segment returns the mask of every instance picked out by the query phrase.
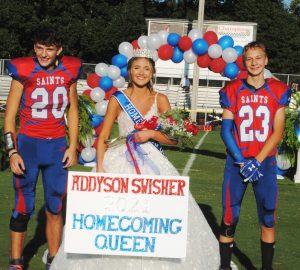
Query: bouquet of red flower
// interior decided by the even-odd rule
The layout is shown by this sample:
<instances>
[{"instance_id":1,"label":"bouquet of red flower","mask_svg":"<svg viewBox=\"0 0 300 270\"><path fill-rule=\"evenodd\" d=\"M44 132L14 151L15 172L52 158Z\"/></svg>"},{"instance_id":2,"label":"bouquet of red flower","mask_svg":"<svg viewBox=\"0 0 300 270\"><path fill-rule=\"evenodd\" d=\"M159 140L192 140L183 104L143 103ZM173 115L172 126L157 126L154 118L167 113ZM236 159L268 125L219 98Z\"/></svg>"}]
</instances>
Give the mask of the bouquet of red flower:
<instances>
[{"instance_id":1,"label":"bouquet of red flower","mask_svg":"<svg viewBox=\"0 0 300 270\"><path fill-rule=\"evenodd\" d=\"M153 116L150 120L145 120L141 123L135 125L135 129L140 130L144 130L148 129L157 130L167 135L169 138L177 141L180 148L184 148L192 145L191 137L197 135L199 128L194 124L191 121L187 116L186 111L177 109L172 109L174 110L169 111L158 116Z\"/></svg>"}]
</instances>

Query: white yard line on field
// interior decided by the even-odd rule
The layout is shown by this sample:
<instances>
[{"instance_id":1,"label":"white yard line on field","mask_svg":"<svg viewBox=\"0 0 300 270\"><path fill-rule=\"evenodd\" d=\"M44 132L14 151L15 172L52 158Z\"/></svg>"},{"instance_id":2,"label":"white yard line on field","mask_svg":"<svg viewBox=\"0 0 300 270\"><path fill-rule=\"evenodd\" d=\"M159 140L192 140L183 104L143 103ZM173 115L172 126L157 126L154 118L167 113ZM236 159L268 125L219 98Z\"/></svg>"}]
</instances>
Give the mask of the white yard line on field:
<instances>
[{"instance_id":1,"label":"white yard line on field","mask_svg":"<svg viewBox=\"0 0 300 270\"><path fill-rule=\"evenodd\" d=\"M194 153L192 153L189 158L183 170L182 175L184 176L188 176L188 174L191 168L196 157L196 154ZM200 139L197 144L194 148L194 150L199 149L203 142L205 138L208 134L208 132L206 132Z\"/></svg>"}]
</instances>

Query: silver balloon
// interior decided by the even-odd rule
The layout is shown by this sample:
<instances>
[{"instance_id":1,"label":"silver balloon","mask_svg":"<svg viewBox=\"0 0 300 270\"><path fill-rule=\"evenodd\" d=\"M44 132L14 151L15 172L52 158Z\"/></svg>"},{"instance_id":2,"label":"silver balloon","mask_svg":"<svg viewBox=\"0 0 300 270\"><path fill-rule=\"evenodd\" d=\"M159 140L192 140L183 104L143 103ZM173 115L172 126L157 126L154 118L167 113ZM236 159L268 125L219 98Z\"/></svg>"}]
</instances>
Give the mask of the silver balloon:
<instances>
[{"instance_id":1,"label":"silver balloon","mask_svg":"<svg viewBox=\"0 0 300 270\"><path fill-rule=\"evenodd\" d=\"M103 100L105 98L105 94L104 89L103 91L100 87L97 87L93 88L90 94L91 99L95 102L99 102Z\"/></svg>"},{"instance_id":2,"label":"silver balloon","mask_svg":"<svg viewBox=\"0 0 300 270\"><path fill-rule=\"evenodd\" d=\"M139 37L137 42L138 42L139 47L145 49L143 48L147 48L147 41L148 37L144 35L143 35Z\"/></svg>"},{"instance_id":3,"label":"silver balloon","mask_svg":"<svg viewBox=\"0 0 300 270\"><path fill-rule=\"evenodd\" d=\"M91 146L93 145L95 141L95 137L91 136L87 136L89 137L86 137L84 141L82 141L82 145L87 148L93 147Z\"/></svg>"},{"instance_id":4,"label":"silver balloon","mask_svg":"<svg viewBox=\"0 0 300 270\"><path fill-rule=\"evenodd\" d=\"M202 37L202 34L200 30L196 28L192 29L188 34L188 35L191 39L193 41L197 39Z\"/></svg>"},{"instance_id":5,"label":"silver balloon","mask_svg":"<svg viewBox=\"0 0 300 270\"><path fill-rule=\"evenodd\" d=\"M119 78L121 73L121 71L119 67L112 65L111 65L108 67L107 74L112 80L115 80Z\"/></svg>"},{"instance_id":6,"label":"silver balloon","mask_svg":"<svg viewBox=\"0 0 300 270\"><path fill-rule=\"evenodd\" d=\"M98 63L95 67L95 72L98 76L103 77L103 76L107 76L107 73L108 65L104 63Z\"/></svg>"},{"instance_id":7,"label":"silver balloon","mask_svg":"<svg viewBox=\"0 0 300 270\"><path fill-rule=\"evenodd\" d=\"M124 42L120 43L120 44L118 48L119 53L124 55L125 56L129 59L132 58L133 54L133 47L131 43L127 42Z\"/></svg>"},{"instance_id":8,"label":"silver balloon","mask_svg":"<svg viewBox=\"0 0 300 270\"><path fill-rule=\"evenodd\" d=\"M81 155L82 159L86 162L90 162L93 161L96 156L96 152L95 148L91 147L87 147L82 150Z\"/></svg>"},{"instance_id":9,"label":"silver balloon","mask_svg":"<svg viewBox=\"0 0 300 270\"><path fill-rule=\"evenodd\" d=\"M238 57L237 52L235 49L230 47L231 48L226 48L222 53L222 57L225 62L227 63L231 63L235 62L235 61L237 58Z\"/></svg>"},{"instance_id":10,"label":"silver balloon","mask_svg":"<svg viewBox=\"0 0 300 270\"><path fill-rule=\"evenodd\" d=\"M155 50L159 48L162 44L162 42L159 35L157 33L154 33L150 34L150 35L147 40L147 47L150 49Z\"/></svg>"},{"instance_id":11,"label":"silver balloon","mask_svg":"<svg viewBox=\"0 0 300 270\"><path fill-rule=\"evenodd\" d=\"M189 50L184 52L183 57L186 63L191 64L195 62L197 58L197 54L196 56L195 53L191 50L193 49L189 49Z\"/></svg>"},{"instance_id":12,"label":"silver balloon","mask_svg":"<svg viewBox=\"0 0 300 270\"><path fill-rule=\"evenodd\" d=\"M125 81L124 77L120 76L119 78L113 81L113 86L118 87L116 88L120 88L124 87L126 82Z\"/></svg>"},{"instance_id":13,"label":"silver balloon","mask_svg":"<svg viewBox=\"0 0 300 270\"><path fill-rule=\"evenodd\" d=\"M264 78L266 79L274 77L273 76L271 72L269 72L271 71L265 68L264 71Z\"/></svg>"},{"instance_id":14,"label":"silver balloon","mask_svg":"<svg viewBox=\"0 0 300 270\"><path fill-rule=\"evenodd\" d=\"M277 167L282 170L287 170L291 167L291 163L289 159L286 155L280 154L282 155L277 155L276 159L277 163Z\"/></svg>"},{"instance_id":15,"label":"silver balloon","mask_svg":"<svg viewBox=\"0 0 300 270\"><path fill-rule=\"evenodd\" d=\"M101 101L97 103L96 102L95 109L97 114L103 116L105 115L107 109L108 103L108 101L107 100L103 100Z\"/></svg>"},{"instance_id":16,"label":"silver balloon","mask_svg":"<svg viewBox=\"0 0 300 270\"><path fill-rule=\"evenodd\" d=\"M158 54L159 53L155 50L153 50L152 54L152 58L155 62L159 59Z\"/></svg>"},{"instance_id":17,"label":"silver balloon","mask_svg":"<svg viewBox=\"0 0 300 270\"><path fill-rule=\"evenodd\" d=\"M211 44L213 45L209 46L208 50L208 54L210 57L215 59L218 58L222 55L222 47L218 44Z\"/></svg>"},{"instance_id":18,"label":"silver balloon","mask_svg":"<svg viewBox=\"0 0 300 270\"><path fill-rule=\"evenodd\" d=\"M158 33L158 35L159 35L162 42L162 46L164 44L167 44L167 39L169 34L168 32L164 30L160 30Z\"/></svg>"}]
</instances>

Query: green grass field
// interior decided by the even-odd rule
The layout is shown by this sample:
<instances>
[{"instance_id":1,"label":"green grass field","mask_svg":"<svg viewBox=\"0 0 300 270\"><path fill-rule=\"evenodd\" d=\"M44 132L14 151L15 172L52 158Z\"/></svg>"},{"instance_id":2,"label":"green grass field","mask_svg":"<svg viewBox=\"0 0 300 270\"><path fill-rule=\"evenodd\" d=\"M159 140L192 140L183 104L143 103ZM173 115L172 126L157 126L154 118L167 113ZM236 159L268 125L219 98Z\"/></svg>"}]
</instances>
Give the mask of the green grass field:
<instances>
[{"instance_id":1,"label":"green grass field","mask_svg":"<svg viewBox=\"0 0 300 270\"><path fill-rule=\"evenodd\" d=\"M181 173L184 168L185 164L191 154L195 154L196 158L192 167L189 173L191 180L190 189L206 217L214 233L218 235L221 213L221 189L223 170L225 159L225 149L219 135L219 129L208 134L200 148L195 150L189 149L184 151L180 151L175 147L169 147L165 152L170 160ZM279 196L276 227L277 231L277 241L274 262L274 270L295 270L299 269L300 259L299 250L300 200L300 185L296 185L290 179L286 178L283 180L279 180ZM240 269L260 269L260 255L259 226L257 221L256 208L253 193L250 185L244 199L239 225L237 226L236 241L237 246L234 251L234 255L233 259ZM43 253L46 248L44 232L45 219L43 209L43 202L41 180L37 186L36 211L30 223L24 252L26 261L29 261L29 270L36 270L45 269L41 260ZM2 199L0 206L0 270L6 269L10 249L8 225L13 204L13 195L11 173L7 170L0 173L0 196ZM87 169L82 166L75 166L75 170ZM204 133L200 133L194 140L199 140Z\"/></svg>"}]
</instances>

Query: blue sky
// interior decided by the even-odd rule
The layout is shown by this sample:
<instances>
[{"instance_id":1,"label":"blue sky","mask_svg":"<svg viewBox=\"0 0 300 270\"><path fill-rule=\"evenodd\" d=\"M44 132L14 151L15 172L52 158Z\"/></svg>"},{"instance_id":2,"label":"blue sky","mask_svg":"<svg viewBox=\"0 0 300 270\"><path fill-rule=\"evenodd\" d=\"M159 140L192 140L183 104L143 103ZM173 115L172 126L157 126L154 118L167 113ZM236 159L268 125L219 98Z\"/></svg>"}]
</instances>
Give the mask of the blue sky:
<instances>
[{"instance_id":1,"label":"blue sky","mask_svg":"<svg viewBox=\"0 0 300 270\"><path fill-rule=\"evenodd\" d=\"M283 3L284 1L285 5L287 5L288 6L291 1L292 0L284 0Z\"/></svg>"}]
</instances>

